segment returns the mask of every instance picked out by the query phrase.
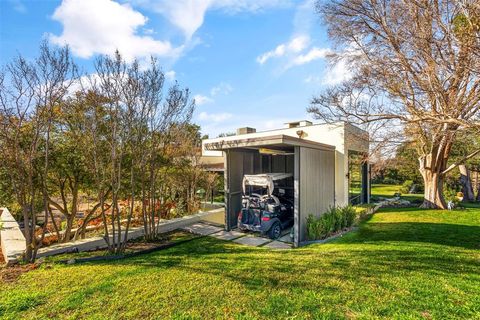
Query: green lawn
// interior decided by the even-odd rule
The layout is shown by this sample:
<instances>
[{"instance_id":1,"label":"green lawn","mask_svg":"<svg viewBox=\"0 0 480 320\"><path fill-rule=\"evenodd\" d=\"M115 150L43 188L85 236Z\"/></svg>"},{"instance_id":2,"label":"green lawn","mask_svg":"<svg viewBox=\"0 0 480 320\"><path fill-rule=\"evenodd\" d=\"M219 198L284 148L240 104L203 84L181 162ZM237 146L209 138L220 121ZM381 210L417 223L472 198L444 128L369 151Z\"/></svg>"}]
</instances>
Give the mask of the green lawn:
<instances>
[{"instance_id":1,"label":"green lawn","mask_svg":"<svg viewBox=\"0 0 480 320\"><path fill-rule=\"evenodd\" d=\"M69 265L55 264L24 274L16 284L0 284L0 319L39 318L143 319L147 318L170 319L381 319L480 319L480 207L460 211L448 212L413 209L398 211L391 209L381 211L360 226L359 230L329 244L309 246L294 250L276 251L260 248L252 248L209 238L203 238L162 251L122 261Z\"/></svg>"},{"instance_id":2,"label":"green lawn","mask_svg":"<svg viewBox=\"0 0 480 320\"><path fill-rule=\"evenodd\" d=\"M375 199L379 197L386 198L392 198L395 193L400 193L401 185L378 184L372 184L371 191L372 200L377 200ZM423 199L423 194L401 194L401 198L415 203L421 203Z\"/></svg>"}]
</instances>

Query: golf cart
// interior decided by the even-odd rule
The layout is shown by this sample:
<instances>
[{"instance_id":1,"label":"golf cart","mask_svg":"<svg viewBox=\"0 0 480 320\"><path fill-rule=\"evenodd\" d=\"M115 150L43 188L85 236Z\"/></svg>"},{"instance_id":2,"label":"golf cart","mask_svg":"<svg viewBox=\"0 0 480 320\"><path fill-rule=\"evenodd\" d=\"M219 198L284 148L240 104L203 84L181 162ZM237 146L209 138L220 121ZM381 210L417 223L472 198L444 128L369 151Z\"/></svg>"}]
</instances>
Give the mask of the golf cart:
<instances>
[{"instance_id":1,"label":"golf cart","mask_svg":"<svg viewBox=\"0 0 480 320\"><path fill-rule=\"evenodd\" d=\"M255 232L259 232L264 235L268 235L272 239L276 239L280 237L283 230L293 225L294 212L293 175L285 173L265 173L267 174L245 175L243 179L243 186L242 209L238 217L238 228L241 230L249 230Z\"/></svg>"}]
</instances>

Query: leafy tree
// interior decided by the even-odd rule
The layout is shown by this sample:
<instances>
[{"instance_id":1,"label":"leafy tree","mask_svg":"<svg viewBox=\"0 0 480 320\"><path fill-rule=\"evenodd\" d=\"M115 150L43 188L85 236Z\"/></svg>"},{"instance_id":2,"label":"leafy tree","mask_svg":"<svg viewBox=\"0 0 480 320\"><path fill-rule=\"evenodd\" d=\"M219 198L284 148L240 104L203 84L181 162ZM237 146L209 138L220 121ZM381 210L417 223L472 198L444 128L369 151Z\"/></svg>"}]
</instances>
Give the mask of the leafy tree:
<instances>
[{"instance_id":1,"label":"leafy tree","mask_svg":"<svg viewBox=\"0 0 480 320\"><path fill-rule=\"evenodd\" d=\"M46 220L39 240L36 232L37 220L37 212L48 209L48 191L44 177L49 174L50 146L50 138L54 108L65 97L76 78L76 67L71 58L69 49L65 47L61 48L50 48L47 42L43 42L40 47L40 55L33 61L28 61L20 55L2 69L0 75L0 146L3 157L1 165L7 174L22 216L27 247L24 260L31 262L35 260L37 250L44 237L48 216L44 215Z\"/></svg>"}]
</instances>

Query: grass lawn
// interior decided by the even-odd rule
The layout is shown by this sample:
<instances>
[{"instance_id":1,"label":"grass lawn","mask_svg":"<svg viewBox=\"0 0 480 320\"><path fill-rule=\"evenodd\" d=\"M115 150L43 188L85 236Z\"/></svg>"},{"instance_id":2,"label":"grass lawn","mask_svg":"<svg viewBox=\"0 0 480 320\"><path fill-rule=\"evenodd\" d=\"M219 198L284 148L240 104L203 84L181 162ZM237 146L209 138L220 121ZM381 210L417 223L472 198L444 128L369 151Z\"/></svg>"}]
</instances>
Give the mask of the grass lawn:
<instances>
[{"instance_id":1,"label":"grass lawn","mask_svg":"<svg viewBox=\"0 0 480 320\"><path fill-rule=\"evenodd\" d=\"M312 245L295 250L279 251L248 247L209 238L202 238L170 249L119 261L69 265L47 264L36 270L24 274L16 283L0 284L0 319L39 318L143 319L147 318L170 319L395 319L480 319L480 207L473 207L462 211L447 212L415 209L383 210L361 225L359 230L328 244Z\"/></svg>"},{"instance_id":2,"label":"grass lawn","mask_svg":"<svg viewBox=\"0 0 480 320\"><path fill-rule=\"evenodd\" d=\"M372 184L371 191L372 201L379 197L388 198L392 198L395 193L401 193L400 190L402 186L400 185L378 184ZM423 200L423 194L401 194L401 198L415 203L421 203Z\"/></svg>"}]
</instances>

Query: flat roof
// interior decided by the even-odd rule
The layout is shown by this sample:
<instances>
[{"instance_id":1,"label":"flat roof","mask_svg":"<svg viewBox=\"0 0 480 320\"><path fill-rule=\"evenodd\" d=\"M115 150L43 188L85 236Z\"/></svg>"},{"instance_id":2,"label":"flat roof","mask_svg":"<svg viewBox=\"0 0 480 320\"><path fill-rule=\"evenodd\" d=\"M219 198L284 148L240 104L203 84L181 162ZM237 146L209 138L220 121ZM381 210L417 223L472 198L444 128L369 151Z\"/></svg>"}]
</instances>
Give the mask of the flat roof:
<instances>
[{"instance_id":1,"label":"flat roof","mask_svg":"<svg viewBox=\"0 0 480 320\"><path fill-rule=\"evenodd\" d=\"M274 135L261 137L233 139L216 141L216 142L205 143L204 146L205 150L212 151L220 151L232 149L246 148L255 149L265 147L270 149L283 150L290 150L296 146L331 151L335 151L335 146L325 144L282 134Z\"/></svg>"}]
</instances>

